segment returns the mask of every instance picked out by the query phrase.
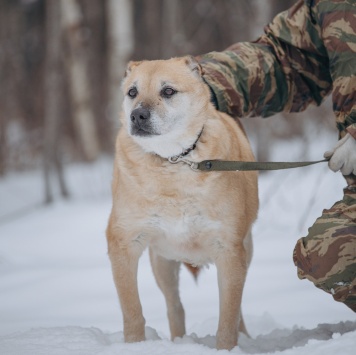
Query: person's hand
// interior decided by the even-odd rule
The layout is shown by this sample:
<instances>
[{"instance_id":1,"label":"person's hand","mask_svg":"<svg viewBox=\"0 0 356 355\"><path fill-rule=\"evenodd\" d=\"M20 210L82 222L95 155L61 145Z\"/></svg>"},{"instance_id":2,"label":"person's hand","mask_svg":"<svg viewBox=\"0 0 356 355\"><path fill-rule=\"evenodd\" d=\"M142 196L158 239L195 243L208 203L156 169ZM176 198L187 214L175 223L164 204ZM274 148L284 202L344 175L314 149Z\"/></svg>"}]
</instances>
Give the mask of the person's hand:
<instances>
[{"instance_id":1,"label":"person's hand","mask_svg":"<svg viewBox=\"0 0 356 355\"><path fill-rule=\"evenodd\" d=\"M324 153L324 157L329 160L329 168L335 172L340 170L343 175L348 175L352 174L356 175L356 140L348 132L336 145L333 150Z\"/></svg>"}]
</instances>

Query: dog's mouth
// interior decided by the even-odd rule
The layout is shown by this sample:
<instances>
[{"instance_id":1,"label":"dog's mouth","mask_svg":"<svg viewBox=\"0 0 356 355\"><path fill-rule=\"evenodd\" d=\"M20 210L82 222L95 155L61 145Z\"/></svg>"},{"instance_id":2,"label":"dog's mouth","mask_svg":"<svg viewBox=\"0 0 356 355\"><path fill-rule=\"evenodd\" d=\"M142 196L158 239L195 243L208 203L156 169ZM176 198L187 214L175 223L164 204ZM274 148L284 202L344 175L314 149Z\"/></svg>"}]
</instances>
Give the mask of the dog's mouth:
<instances>
[{"instance_id":1,"label":"dog's mouth","mask_svg":"<svg viewBox=\"0 0 356 355\"><path fill-rule=\"evenodd\" d=\"M136 136L143 137L147 137L159 135L160 134L156 133L152 127L146 125L132 124L131 125L131 135Z\"/></svg>"}]
</instances>

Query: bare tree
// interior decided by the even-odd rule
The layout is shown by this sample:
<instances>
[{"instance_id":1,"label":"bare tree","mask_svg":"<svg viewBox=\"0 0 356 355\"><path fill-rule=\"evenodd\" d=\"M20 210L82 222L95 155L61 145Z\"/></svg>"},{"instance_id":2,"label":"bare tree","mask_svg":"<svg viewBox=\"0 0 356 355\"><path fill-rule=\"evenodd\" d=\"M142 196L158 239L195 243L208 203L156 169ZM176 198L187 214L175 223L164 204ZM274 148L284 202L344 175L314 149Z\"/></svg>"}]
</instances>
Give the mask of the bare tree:
<instances>
[{"instance_id":1,"label":"bare tree","mask_svg":"<svg viewBox=\"0 0 356 355\"><path fill-rule=\"evenodd\" d=\"M85 159L89 161L95 160L99 154L99 143L96 131L96 127L95 118L91 106L91 96L90 87L88 79L88 68L86 58L85 42L87 30L83 24L83 19L79 3L75 0L60 1L61 6L62 24L65 36L67 47L66 63L69 75L69 82L71 105L75 126Z\"/></svg>"},{"instance_id":2,"label":"bare tree","mask_svg":"<svg viewBox=\"0 0 356 355\"><path fill-rule=\"evenodd\" d=\"M270 0L270 5L272 9L271 12L272 16L276 15L277 14L290 8L296 1L294 0L282 0L284 1L278 0ZM263 1L265 0L262 0Z\"/></svg>"},{"instance_id":3,"label":"bare tree","mask_svg":"<svg viewBox=\"0 0 356 355\"><path fill-rule=\"evenodd\" d=\"M7 121L6 123L6 118L3 114L0 117L0 175L5 175L6 165L7 144L6 139L6 127ZM1 110L1 105L0 108Z\"/></svg>"},{"instance_id":4,"label":"bare tree","mask_svg":"<svg viewBox=\"0 0 356 355\"><path fill-rule=\"evenodd\" d=\"M5 89L3 85L0 85L0 175L5 174L6 166L5 168L6 162L6 153L7 147L6 136L5 131L6 133L6 123L7 123L5 110L4 106L5 106L4 98L5 94ZM5 59L3 54L0 58L0 81L4 84L4 75ZM2 44L4 40L4 36L5 26L4 21L0 21L0 41ZM4 9L5 7L3 2L0 2L0 13L4 13Z\"/></svg>"},{"instance_id":5,"label":"bare tree","mask_svg":"<svg viewBox=\"0 0 356 355\"><path fill-rule=\"evenodd\" d=\"M51 171L54 167L58 178L61 193L64 197L68 197L68 191L65 184L62 165L60 157L61 119L62 106L60 61L61 55L61 44L60 9L60 3L56 0L46 0L46 34L47 38L45 78L45 100L44 135L44 166L45 188L45 203L52 203L53 197L50 180Z\"/></svg>"},{"instance_id":6,"label":"bare tree","mask_svg":"<svg viewBox=\"0 0 356 355\"><path fill-rule=\"evenodd\" d=\"M162 54L163 58L168 58L173 56L179 53L180 45L181 44L187 41L185 34L183 23L181 2L178 0L172 0L168 1L164 1L162 5L162 40L161 38L162 46Z\"/></svg>"},{"instance_id":7,"label":"bare tree","mask_svg":"<svg viewBox=\"0 0 356 355\"><path fill-rule=\"evenodd\" d=\"M86 30L86 58L89 71L88 76L89 83L91 90L91 106L96 122L96 129L101 151L112 152L112 141L108 138L112 136L113 129L109 121L108 106L109 84L108 79L108 56L109 52L107 36L108 29L107 8L107 1L79 0L83 13L84 23Z\"/></svg>"},{"instance_id":8,"label":"bare tree","mask_svg":"<svg viewBox=\"0 0 356 355\"><path fill-rule=\"evenodd\" d=\"M108 81L109 95L108 103L109 119L113 128L117 127L118 123L118 117L122 100L120 88L120 84L123 77L126 65L129 58L132 53L134 45L133 26L133 15L132 0L107 0L108 33L107 31L109 47L108 66ZM112 129L112 133L116 133L116 129Z\"/></svg>"}]
</instances>

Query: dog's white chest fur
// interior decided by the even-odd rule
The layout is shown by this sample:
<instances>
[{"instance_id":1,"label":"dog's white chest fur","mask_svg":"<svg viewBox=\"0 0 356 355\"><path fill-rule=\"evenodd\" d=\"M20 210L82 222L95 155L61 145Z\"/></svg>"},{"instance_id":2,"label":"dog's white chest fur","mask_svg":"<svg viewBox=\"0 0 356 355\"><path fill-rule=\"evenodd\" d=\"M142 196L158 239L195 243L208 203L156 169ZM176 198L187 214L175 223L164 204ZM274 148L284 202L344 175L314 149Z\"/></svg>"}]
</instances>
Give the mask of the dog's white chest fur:
<instances>
[{"instance_id":1,"label":"dog's white chest fur","mask_svg":"<svg viewBox=\"0 0 356 355\"><path fill-rule=\"evenodd\" d=\"M146 217L141 220L142 234L150 247L157 253L168 259L187 262L198 265L200 265L212 262L214 251L218 246L218 242L220 235L222 226L222 222L218 220L214 220L210 217L208 212L203 206L192 199L188 200L183 203L178 203L172 199L170 200L161 200L160 204L151 206L151 210L147 213Z\"/></svg>"}]
</instances>

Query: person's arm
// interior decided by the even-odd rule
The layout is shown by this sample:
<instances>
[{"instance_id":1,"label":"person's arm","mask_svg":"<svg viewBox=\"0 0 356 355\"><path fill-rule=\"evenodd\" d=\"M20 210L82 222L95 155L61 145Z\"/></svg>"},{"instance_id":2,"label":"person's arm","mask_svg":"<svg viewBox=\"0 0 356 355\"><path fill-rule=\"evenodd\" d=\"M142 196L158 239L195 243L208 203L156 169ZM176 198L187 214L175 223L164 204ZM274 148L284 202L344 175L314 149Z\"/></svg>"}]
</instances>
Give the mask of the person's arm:
<instances>
[{"instance_id":1,"label":"person's arm","mask_svg":"<svg viewBox=\"0 0 356 355\"><path fill-rule=\"evenodd\" d=\"M316 22L320 26L322 39L328 55L329 61L330 73L333 83L332 99L333 103L333 107L336 117L337 126L342 138L348 131L356 140L356 5L354 1L347 1L325 0L323 1L316 1L311 10Z\"/></svg>"},{"instance_id":2,"label":"person's arm","mask_svg":"<svg viewBox=\"0 0 356 355\"><path fill-rule=\"evenodd\" d=\"M265 34L255 42L242 42L229 47L226 51L208 53L200 58L205 73L204 78L216 97L218 109L233 116L242 117L251 115L267 117L279 112L296 112L304 110L311 103L320 104L324 97L332 90L332 81L329 70L328 54L323 44L320 28L311 17L309 7L301 0L290 9L276 16L272 22L265 29Z\"/></svg>"},{"instance_id":3,"label":"person's arm","mask_svg":"<svg viewBox=\"0 0 356 355\"><path fill-rule=\"evenodd\" d=\"M341 139L331 152L324 153L326 157L330 158L329 162L329 166L334 172L339 170L345 175L349 175L347 178L349 184L356 184L356 5L354 1L339 1L317 1L311 9L317 23L321 29L321 34L328 56L331 77L333 81L333 89L332 93L333 109L335 113L337 126L339 130Z\"/></svg>"}]
</instances>

